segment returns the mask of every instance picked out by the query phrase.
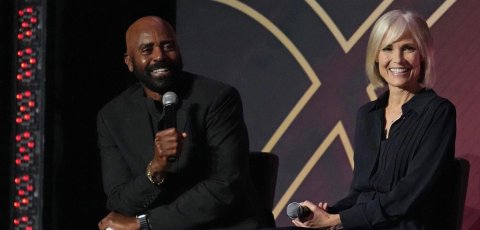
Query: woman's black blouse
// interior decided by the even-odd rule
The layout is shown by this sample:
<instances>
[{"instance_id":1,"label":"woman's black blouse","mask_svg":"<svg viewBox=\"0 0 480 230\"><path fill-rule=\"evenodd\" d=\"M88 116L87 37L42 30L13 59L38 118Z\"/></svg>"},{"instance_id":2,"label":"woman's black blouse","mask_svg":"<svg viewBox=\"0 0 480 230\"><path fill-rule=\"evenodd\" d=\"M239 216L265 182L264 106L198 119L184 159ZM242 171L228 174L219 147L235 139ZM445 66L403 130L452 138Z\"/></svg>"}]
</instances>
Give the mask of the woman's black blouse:
<instances>
[{"instance_id":1,"label":"woman's black blouse","mask_svg":"<svg viewBox=\"0 0 480 230\"><path fill-rule=\"evenodd\" d=\"M420 92L402 106L402 117L391 125L389 139L384 138L385 119L384 115L388 99L388 91L375 101L366 104L360 108L357 115L354 144L354 174L349 194L329 209L330 212L339 212L344 229L424 229L425 225L422 214L433 188L440 179L454 157L454 151L456 131L456 113L454 105L446 99L440 97L432 90L427 89Z\"/></svg>"}]
</instances>

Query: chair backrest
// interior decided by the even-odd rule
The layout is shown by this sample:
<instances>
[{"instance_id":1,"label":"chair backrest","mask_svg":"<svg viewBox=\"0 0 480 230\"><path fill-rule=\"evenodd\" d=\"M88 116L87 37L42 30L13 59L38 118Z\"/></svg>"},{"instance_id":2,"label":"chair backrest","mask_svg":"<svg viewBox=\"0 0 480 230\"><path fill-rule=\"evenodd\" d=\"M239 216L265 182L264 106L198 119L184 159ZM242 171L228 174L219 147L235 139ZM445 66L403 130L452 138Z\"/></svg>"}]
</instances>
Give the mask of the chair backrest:
<instances>
[{"instance_id":1,"label":"chair backrest","mask_svg":"<svg viewBox=\"0 0 480 230\"><path fill-rule=\"evenodd\" d=\"M272 213L275 194L279 161L278 156L272 153L262 152L250 152L250 172L254 186L256 190L259 197L261 203L270 219L270 223L265 227L275 227L275 224Z\"/></svg>"},{"instance_id":2,"label":"chair backrest","mask_svg":"<svg viewBox=\"0 0 480 230\"><path fill-rule=\"evenodd\" d=\"M464 211L466 194L468 186L469 173L470 165L467 159L460 158L456 158L454 161L453 170L454 178L452 181L452 198L451 211L452 209L451 218L451 228L448 229L460 230L462 226L463 216Z\"/></svg>"},{"instance_id":3,"label":"chair backrest","mask_svg":"<svg viewBox=\"0 0 480 230\"><path fill-rule=\"evenodd\" d=\"M435 188L434 193L430 194L431 202L428 207L431 212L428 218L428 229L437 229L460 230L462 226L463 215L464 211L466 194L468 185L470 163L466 159L460 158L455 158L451 168L447 171L446 171L440 182Z\"/></svg>"}]
</instances>

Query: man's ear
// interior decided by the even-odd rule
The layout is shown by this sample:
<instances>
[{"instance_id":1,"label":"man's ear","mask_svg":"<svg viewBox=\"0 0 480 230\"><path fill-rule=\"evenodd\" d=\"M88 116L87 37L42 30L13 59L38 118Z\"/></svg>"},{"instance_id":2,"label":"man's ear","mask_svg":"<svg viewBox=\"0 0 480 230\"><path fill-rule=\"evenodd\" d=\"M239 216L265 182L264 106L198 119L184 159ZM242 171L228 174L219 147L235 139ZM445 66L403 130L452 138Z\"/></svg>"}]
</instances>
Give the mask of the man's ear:
<instances>
[{"instance_id":1,"label":"man's ear","mask_svg":"<svg viewBox=\"0 0 480 230\"><path fill-rule=\"evenodd\" d=\"M131 58L126 52L124 55L124 61L128 68L130 72L133 72L133 66Z\"/></svg>"}]
</instances>

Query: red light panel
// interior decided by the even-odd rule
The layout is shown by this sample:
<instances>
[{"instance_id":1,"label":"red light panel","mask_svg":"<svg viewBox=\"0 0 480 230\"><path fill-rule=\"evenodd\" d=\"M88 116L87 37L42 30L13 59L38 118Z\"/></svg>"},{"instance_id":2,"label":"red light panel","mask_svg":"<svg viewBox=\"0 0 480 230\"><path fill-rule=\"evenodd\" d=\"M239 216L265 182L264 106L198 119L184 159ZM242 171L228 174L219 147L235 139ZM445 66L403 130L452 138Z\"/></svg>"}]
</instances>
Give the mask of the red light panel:
<instances>
[{"instance_id":1,"label":"red light panel","mask_svg":"<svg viewBox=\"0 0 480 230\"><path fill-rule=\"evenodd\" d=\"M42 208L43 168L44 112L44 89L45 75L42 60L46 46L45 35L45 26L43 9L46 9L46 0L29 0L27 1L15 1L17 11L16 24L15 52L11 55L16 59L14 63L16 72L13 76L15 87L15 119L13 124L15 133L13 151L14 166L11 180L13 188L12 201L12 216L11 223L14 230L42 230Z\"/></svg>"}]
</instances>

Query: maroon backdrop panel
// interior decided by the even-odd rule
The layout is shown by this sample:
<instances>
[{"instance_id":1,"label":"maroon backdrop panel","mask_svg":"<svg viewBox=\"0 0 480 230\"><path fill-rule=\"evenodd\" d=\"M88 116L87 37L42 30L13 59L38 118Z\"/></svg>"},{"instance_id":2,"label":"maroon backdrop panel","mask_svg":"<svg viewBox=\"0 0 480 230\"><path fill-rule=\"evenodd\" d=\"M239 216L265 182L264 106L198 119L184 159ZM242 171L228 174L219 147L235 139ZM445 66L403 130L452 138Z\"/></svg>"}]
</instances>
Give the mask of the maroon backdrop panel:
<instances>
[{"instance_id":1,"label":"maroon backdrop panel","mask_svg":"<svg viewBox=\"0 0 480 230\"><path fill-rule=\"evenodd\" d=\"M450 99L457 107L458 127L456 155L468 159L471 165L469 184L463 225L463 229L480 229L480 184L479 180L480 162L479 140L480 134L480 122L477 117L480 111L480 104L477 99L480 95L480 44L477 40L480 35L479 16L480 2L475 0L387 1L309 0L303 1L281 0L246 0L238 1L218 0L214 1L178 0L177 5L177 30L186 70L224 81L238 88L243 98L245 118L249 130L251 149L272 152L280 157L279 177L277 184L274 213L278 227L291 224L285 213L285 205L290 202L307 200L334 202L346 194L352 175L351 161L355 115L358 107L372 99L367 92L368 83L364 71L365 48L372 22L383 12L393 9L407 9L415 11L428 19L435 39L437 67L437 83L434 88L440 95Z\"/></svg>"},{"instance_id":2,"label":"maroon backdrop panel","mask_svg":"<svg viewBox=\"0 0 480 230\"><path fill-rule=\"evenodd\" d=\"M432 28L433 35L435 40L437 63L437 70L438 80L435 88L439 93L448 98L454 103L457 109L457 132L456 155L467 159L470 163L471 167L462 229L470 229L468 230L480 229L480 121L479 117L480 111L480 80L479 76L480 66L480 43L478 39L480 35L480 26L477 25L480 20L480 2L473 0L463 0L456 2Z\"/></svg>"}]
</instances>

